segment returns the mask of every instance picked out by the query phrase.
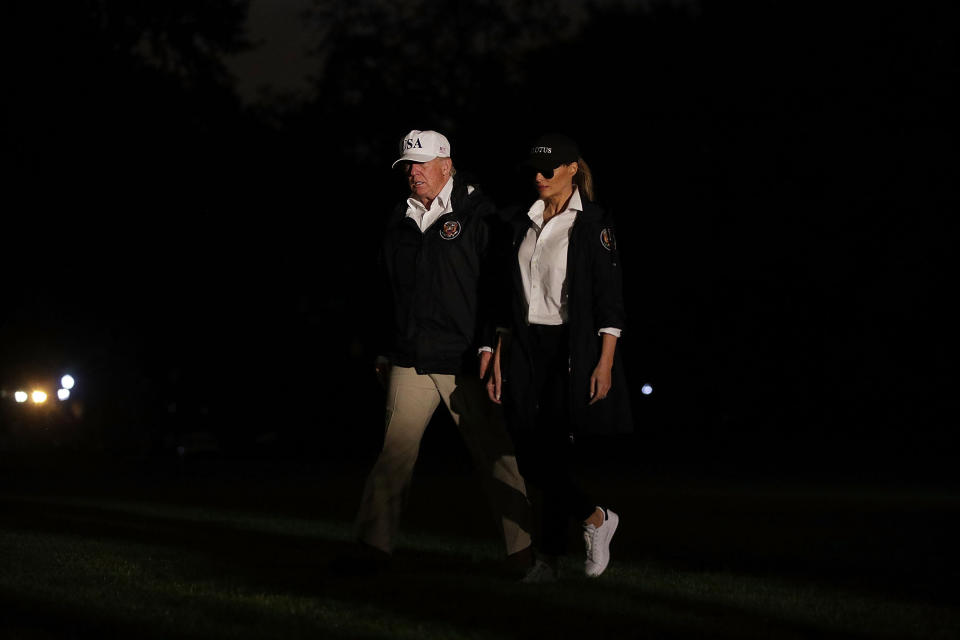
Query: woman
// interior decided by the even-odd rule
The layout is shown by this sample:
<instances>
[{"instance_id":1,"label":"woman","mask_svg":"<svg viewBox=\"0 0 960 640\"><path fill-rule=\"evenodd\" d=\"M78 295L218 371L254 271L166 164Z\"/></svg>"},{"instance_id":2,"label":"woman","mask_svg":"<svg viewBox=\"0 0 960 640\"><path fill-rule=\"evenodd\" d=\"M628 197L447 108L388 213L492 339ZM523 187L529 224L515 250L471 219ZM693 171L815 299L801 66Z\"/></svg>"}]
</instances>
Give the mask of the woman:
<instances>
[{"instance_id":1,"label":"woman","mask_svg":"<svg viewBox=\"0 0 960 640\"><path fill-rule=\"evenodd\" d=\"M575 480L571 468L574 434L627 433L633 426L623 370L616 353L617 342L625 323L620 267L612 222L594 200L592 176L573 139L555 133L539 138L524 164L538 192L538 198L528 210L519 209L510 216L514 226L510 266L512 286L509 331L502 333L494 355L494 367L486 387L492 401L503 404L511 427L521 473L541 494L538 558L524 579L525 583L556 581L558 560L565 552L568 522L572 518L582 525L586 547L585 574L593 578L602 574L609 562L609 543L619 523L618 515L586 495Z\"/></svg>"}]
</instances>

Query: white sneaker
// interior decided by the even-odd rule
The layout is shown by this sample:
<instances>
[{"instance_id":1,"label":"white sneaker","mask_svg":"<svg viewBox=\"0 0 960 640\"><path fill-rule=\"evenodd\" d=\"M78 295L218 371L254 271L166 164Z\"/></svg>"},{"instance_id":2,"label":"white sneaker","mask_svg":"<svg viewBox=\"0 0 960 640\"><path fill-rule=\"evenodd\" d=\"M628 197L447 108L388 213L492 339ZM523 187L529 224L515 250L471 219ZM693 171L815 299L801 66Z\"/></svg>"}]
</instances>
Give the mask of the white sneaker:
<instances>
[{"instance_id":1,"label":"white sneaker","mask_svg":"<svg viewBox=\"0 0 960 640\"><path fill-rule=\"evenodd\" d=\"M591 524L584 525L584 538L586 551L585 574L589 577L596 577L602 574L608 566L610 558L609 545L619 523L619 518L617 514L610 510L599 507L605 514L604 522L599 528Z\"/></svg>"},{"instance_id":2,"label":"white sneaker","mask_svg":"<svg viewBox=\"0 0 960 640\"><path fill-rule=\"evenodd\" d=\"M548 563L541 559L537 559L533 567L530 568L526 574L521 580L522 583L532 584L537 583L550 583L557 582L558 578L557 570L554 565Z\"/></svg>"}]
</instances>

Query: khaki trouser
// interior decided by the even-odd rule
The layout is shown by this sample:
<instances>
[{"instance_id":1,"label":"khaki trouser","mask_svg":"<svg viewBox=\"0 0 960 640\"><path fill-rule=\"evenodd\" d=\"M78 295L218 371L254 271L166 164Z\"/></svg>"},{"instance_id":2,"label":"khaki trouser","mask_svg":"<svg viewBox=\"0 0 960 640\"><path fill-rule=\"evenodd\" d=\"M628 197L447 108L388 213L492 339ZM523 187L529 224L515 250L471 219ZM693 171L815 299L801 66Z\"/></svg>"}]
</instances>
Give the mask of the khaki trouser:
<instances>
[{"instance_id":1,"label":"khaki trouser","mask_svg":"<svg viewBox=\"0 0 960 640\"><path fill-rule=\"evenodd\" d=\"M484 488L501 523L507 555L522 550L530 545L530 507L523 478L519 473L511 441L496 406L487 398L481 382L476 376L457 376L445 374L419 374L412 368L392 367L388 386L384 445L367 479L357 519L358 536L361 541L389 553L393 551L401 514L408 492L423 433L441 400L449 410L483 479Z\"/></svg>"}]
</instances>

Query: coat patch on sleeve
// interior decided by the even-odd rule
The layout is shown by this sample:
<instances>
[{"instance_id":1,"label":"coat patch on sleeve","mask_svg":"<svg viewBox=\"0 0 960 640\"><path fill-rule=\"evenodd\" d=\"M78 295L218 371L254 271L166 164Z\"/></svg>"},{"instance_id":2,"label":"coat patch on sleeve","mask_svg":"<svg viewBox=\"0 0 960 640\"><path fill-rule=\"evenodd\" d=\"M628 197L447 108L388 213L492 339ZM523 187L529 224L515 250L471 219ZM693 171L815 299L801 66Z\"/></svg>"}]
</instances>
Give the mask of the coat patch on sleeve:
<instances>
[{"instance_id":1,"label":"coat patch on sleeve","mask_svg":"<svg viewBox=\"0 0 960 640\"><path fill-rule=\"evenodd\" d=\"M613 228L609 227L604 227L600 233L600 240L602 247L608 251L616 248L616 243Z\"/></svg>"}]
</instances>

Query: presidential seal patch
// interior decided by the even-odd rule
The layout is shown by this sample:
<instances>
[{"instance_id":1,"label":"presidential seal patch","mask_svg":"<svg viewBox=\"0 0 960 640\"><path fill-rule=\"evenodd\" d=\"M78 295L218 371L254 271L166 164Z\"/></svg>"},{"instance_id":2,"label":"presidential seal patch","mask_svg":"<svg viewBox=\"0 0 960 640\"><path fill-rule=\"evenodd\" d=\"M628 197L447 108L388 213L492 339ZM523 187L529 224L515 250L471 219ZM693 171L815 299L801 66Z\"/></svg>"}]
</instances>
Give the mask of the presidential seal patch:
<instances>
[{"instance_id":1,"label":"presidential seal patch","mask_svg":"<svg viewBox=\"0 0 960 640\"><path fill-rule=\"evenodd\" d=\"M459 236L461 229L461 225L459 221L448 221L443 223L440 232L441 237L446 240L452 240Z\"/></svg>"},{"instance_id":2,"label":"presidential seal patch","mask_svg":"<svg viewBox=\"0 0 960 640\"><path fill-rule=\"evenodd\" d=\"M613 229L609 227L606 227L601 230L600 237L601 244L608 252L616 248L616 243Z\"/></svg>"}]
</instances>

